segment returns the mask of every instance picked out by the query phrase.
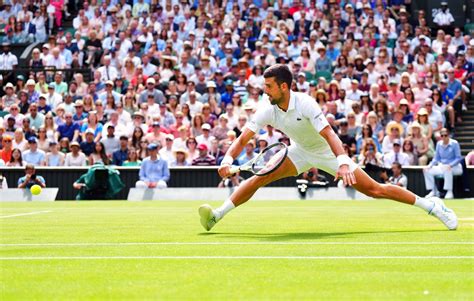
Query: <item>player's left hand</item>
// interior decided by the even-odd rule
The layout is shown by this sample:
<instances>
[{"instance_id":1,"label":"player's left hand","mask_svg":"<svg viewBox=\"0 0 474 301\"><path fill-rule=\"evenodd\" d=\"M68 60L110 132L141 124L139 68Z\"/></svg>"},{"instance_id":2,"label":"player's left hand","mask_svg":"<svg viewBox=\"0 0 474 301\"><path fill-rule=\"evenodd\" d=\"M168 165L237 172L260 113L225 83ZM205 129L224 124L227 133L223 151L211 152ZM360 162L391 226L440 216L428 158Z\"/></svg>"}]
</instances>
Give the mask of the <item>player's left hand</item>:
<instances>
[{"instance_id":1,"label":"player's left hand","mask_svg":"<svg viewBox=\"0 0 474 301\"><path fill-rule=\"evenodd\" d=\"M343 184L346 186L352 186L352 185L357 183L354 173L350 171L350 169L348 165L344 164L345 165L341 165L338 169L335 177L335 181L340 178L343 180Z\"/></svg>"}]
</instances>

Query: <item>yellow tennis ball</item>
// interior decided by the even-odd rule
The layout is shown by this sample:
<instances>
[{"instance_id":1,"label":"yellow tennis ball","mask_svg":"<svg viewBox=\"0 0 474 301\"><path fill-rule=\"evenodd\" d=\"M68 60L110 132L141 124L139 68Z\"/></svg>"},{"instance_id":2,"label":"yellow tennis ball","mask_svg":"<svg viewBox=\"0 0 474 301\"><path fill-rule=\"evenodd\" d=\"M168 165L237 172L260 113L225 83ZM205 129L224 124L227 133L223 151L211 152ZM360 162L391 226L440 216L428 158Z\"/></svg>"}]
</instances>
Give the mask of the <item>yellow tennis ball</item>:
<instances>
[{"instance_id":1,"label":"yellow tennis ball","mask_svg":"<svg viewBox=\"0 0 474 301\"><path fill-rule=\"evenodd\" d=\"M32 194L33 195L38 195L40 194L42 190L41 186L40 186L36 184L32 186L31 185L30 191Z\"/></svg>"}]
</instances>

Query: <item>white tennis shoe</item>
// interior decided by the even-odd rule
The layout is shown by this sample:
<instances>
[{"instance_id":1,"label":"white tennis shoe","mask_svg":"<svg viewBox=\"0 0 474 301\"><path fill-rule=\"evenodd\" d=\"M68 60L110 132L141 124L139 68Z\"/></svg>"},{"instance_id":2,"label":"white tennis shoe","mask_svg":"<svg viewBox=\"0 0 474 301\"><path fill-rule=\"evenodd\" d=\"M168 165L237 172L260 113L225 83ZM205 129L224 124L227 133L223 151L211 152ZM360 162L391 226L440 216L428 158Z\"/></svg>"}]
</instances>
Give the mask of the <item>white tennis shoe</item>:
<instances>
[{"instance_id":1,"label":"white tennis shoe","mask_svg":"<svg viewBox=\"0 0 474 301\"><path fill-rule=\"evenodd\" d=\"M457 217L454 211L446 207L444 203L441 199L436 197L433 197L429 199L434 202L433 203L433 207L430 211L429 214L436 217L438 219L450 230L454 230L458 227L458 222Z\"/></svg>"},{"instance_id":2,"label":"white tennis shoe","mask_svg":"<svg viewBox=\"0 0 474 301\"><path fill-rule=\"evenodd\" d=\"M214 225L218 222L218 219L211 206L207 204L203 204L205 205L200 206L198 211L200 216L200 221L203 227L208 231L212 229Z\"/></svg>"}]
</instances>

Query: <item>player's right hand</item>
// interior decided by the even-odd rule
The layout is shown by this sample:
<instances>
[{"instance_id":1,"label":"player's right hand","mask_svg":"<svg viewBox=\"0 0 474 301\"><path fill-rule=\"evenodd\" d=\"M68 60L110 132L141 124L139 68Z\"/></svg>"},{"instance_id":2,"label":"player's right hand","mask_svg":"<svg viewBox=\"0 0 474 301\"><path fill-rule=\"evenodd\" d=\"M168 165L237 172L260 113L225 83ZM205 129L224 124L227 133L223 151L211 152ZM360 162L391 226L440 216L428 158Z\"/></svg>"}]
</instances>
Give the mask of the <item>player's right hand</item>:
<instances>
[{"instance_id":1,"label":"player's right hand","mask_svg":"<svg viewBox=\"0 0 474 301\"><path fill-rule=\"evenodd\" d=\"M223 178L227 178L232 176L232 174L230 172L230 165L226 165L228 164L224 165L221 165L218 170L219 175Z\"/></svg>"}]
</instances>

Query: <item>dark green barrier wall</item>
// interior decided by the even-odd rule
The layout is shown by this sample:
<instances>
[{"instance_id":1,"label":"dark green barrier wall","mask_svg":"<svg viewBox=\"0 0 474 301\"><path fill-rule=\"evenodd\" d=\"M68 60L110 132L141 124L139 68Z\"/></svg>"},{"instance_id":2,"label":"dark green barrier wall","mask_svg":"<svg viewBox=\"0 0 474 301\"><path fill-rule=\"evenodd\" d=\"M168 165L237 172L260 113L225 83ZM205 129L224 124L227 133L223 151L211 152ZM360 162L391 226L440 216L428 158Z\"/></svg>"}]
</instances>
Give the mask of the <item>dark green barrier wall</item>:
<instances>
[{"instance_id":1,"label":"dark green barrier wall","mask_svg":"<svg viewBox=\"0 0 474 301\"><path fill-rule=\"evenodd\" d=\"M48 187L60 187L57 200L71 200L75 199L76 192L72 187L73 182L79 178L79 176L86 172L88 168L56 168L38 167L37 174L42 175L45 179ZM171 175L171 179L169 183L169 187L216 187L220 180L215 167L210 168L174 168L170 169ZM421 168L407 168L403 171L407 176L409 180L408 189L420 195L426 194L423 176ZM138 179L138 168L117 168L126 187L119 195L117 199L127 199L129 187L134 187L135 183ZM16 187L18 179L24 175L24 170L20 168L9 168L1 167L0 171L7 179L9 187ZM295 178L287 178L274 183L269 186L284 187L296 187ZM456 197L469 197L462 193L462 184L460 178L456 178L455 183L456 189L455 193ZM474 168L470 168L467 176L470 179L474 179ZM330 184L335 184L332 180Z\"/></svg>"}]
</instances>

